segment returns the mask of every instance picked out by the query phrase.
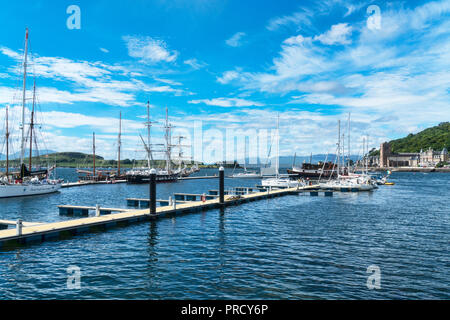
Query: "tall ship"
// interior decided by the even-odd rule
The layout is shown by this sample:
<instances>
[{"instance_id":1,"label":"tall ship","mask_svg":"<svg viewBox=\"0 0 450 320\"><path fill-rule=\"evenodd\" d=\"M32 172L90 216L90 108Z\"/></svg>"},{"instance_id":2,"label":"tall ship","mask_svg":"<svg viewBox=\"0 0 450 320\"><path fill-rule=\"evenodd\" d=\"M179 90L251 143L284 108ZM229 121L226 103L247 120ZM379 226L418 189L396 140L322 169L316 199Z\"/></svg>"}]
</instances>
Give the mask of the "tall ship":
<instances>
[{"instance_id":1,"label":"tall ship","mask_svg":"<svg viewBox=\"0 0 450 320\"><path fill-rule=\"evenodd\" d=\"M7 105L5 112L5 134L6 156L5 171L1 173L0 184L0 198L18 197L47 194L56 192L60 189L61 185L60 181L50 179L50 175L55 167L51 167L47 164L46 168L33 167L33 151L38 155L37 150L33 150L33 145L37 148L37 135L35 131L36 91L36 85L34 80L33 87L33 94L28 134L25 133L26 104L27 79L28 37L28 29L26 29L23 65L22 102L20 151L20 159L19 168L14 171L10 166L10 141L9 120L8 116L9 108ZM25 150L29 148L28 164L25 163Z\"/></svg>"},{"instance_id":2,"label":"tall ship","mask_svg":"<svg viewBox=\"0 0 450 320\"><path fill-rule=\"evenodd\" d=\"M174 169L172 166L172 153L175 146L171 143L172 139L171 131L173 127L169 121L168 116L168 110L166 107L166 119L163 127L164 131L164 144L155 146L162 146L165 159L165 168L156 168L156 182L177 182L179 177L183 176L183 168ZM153 123L150 119L150 106L148 101L147 106L147 120L145 123L147 130L147 141L145 141L141 134L140 137L146 151L147 157L147 168L135 168L126 172L126 177L127 183L138 184L149 183L150 179L150 171L155 163L153 155L153 145L151 142L151 128Z\"/></svg>"},{"instance_id":3,"label":"tall ship","mask_svg":"<svg viewBox=\"0 0 450 320\"><path fill-rule=\"evenodd\" d=\"M117 143L118 149L117 170L100 170L96 168L96 152L95 137L95 133L93 133L92 146L93 156L92 165L92 169L82 169L78 168L77 170L79 181L92 182L101 182L99 181L108 182L113 182L117 180L125 180L126 176L124 172L121 171L121 147L122 143L121 139L122 125L122 114L120 111L119 120L119 130Z\"/></svg>"},{"instance_id":4,"label":"tall ship","mask_svg":"<svg viewBox=\"0 0 450 320\"><path fill-rule=\"evenodd\" d=\"M291 169L287 169L287 174L300 178L307 178L311 179L328 178L332 177L333 178L337 177L337 173L336 166L333 162L319 162L315 164L311 161L308 163L303 163L300 168L294 164Z\"/></svg>"}]
</instances>

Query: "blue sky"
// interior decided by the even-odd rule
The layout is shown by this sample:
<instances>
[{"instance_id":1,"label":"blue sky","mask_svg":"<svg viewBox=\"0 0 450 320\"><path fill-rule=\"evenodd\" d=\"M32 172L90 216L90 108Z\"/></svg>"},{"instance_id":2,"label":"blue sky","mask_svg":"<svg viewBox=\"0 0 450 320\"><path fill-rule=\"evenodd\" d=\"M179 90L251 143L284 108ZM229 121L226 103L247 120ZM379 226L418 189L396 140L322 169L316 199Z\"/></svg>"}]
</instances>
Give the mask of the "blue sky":
<instances>
[{"instance_id":1,"label":"blue sky","mask_svg":"<svg viewBox=\"0 0 450 320\"><path fill-rule=\"evenodd\" d=\"M118 115L122 111L124 122L123 145L124 157L139 158L143 156L139 142L146 102L150 98L152 118L161 123L167 105L172 123L186 135L191 133L195 121L202 121L204 130L224 130L229 129L258 130L275 128L277 113L280 117L280 150L282 155L334 152L337 133L336 123L338 118L345 122L350 111L352 120L352 150L359 151L363 135L369 134L371 146L378 146L380 142L405 135L450 119L449 97L450 69L450 1L349 1L345 0L293 1L156 0L152 1L17 1L3 4L0 19L3 26L0 30L0 119L4 119L5 105L12 106L12 126L17 123L19 116L20 78L17 70L22 55L25 27L29 28L31 53L30 80L35 77L47 149L89 152L92 131L96 131L98 152L107 158L115 157ZM65 12L70 5L78 5L81 11L81 29L67 29L66 22L70 15ZM160 142L163 134L156 123L154 132L155 142ZM379 25L374 18L374 11L367 9L374 4L379 10Z\"/></svg>"}]
</instances>

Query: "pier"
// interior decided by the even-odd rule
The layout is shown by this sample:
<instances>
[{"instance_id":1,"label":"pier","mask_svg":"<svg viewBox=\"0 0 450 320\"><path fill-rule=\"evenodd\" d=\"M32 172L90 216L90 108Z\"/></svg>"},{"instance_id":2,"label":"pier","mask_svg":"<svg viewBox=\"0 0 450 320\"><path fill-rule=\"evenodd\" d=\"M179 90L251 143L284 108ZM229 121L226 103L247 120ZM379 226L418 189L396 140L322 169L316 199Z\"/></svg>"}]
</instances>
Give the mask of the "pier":
<instances>
[{"instance_id":1,"label":"pier","mask_svg":"<svg viewBox=\"0 0 450 320\"><path fill-rule=\"evenodd\" d=\"M100 214L110 214L113 212L124 212L129 211L128 209L116 208L108 208L89 206L80 206L64 205L60 205L56 207L58 207L60 216L61 215L66 215L70 216L75 215L73 216L80 215L89 215L89 211L94 211L98 210L99 215Z\"/></svg>"},{"instance_id":2,"label":"pier","mask_svg":"<svg viewBox=\"0 0 450 320\"><path fill-rule=\"evenodd\" d=\"M127 183L127 181L125 180L109 180L107 181L84 181L70 182L66 182L61 184L61 188L65 188L78 187L89 185L97 185L112 184L123 183ZM210 176L201 176L183 177L179 177L178 180L187 180L208 179L217 179L218 177L217 175L214 175Z\"/></svg>"},{"instance_id":3,"label":"pier","mask_svg":"<svg viewBox=\"0 0 450 320\"><path fill-rule=\"evenodd\" d=\"M261 192L253 193L241 196L228 196L224 198L224 203L220 203L220 199L216 198L211 200L204 201L193 201L178 204L175 200L175 206L165 206L157 207L155 214L150 214L150 209L134 210L124 210L121 212L104 215L83 218L66 221L57 222L34 225L25 224L20 228L8 229L0 231L0 247L4 247L10 245L25 244L58 238L66 234L75 235L86 232L92 231L99 228L109 228L114 226L127 224L159 218L168 215L175 215L183 213L190 213L241 204L247 202L282 196L295 193L298 191L295 187L290 189L279 189L266 192Z\"/></svg>"},{"instance_id":4,"label":"pier","mask_svg":"<svg viewBox=\"0 0 450 320\"><path fill-rule=\"evenodd\" d=\"M124 180L110 180L108 181L85 181L69 182L63 183L61 184L61 188L79 187L82 186L89 185L108 184L125 183L128 181Z\"/></svg>"},{"instance_id":5,"label":"pier","mask_svg":"<svg viewBox=\"0 0 450 320\"><path fill-rule=\"evenodd\" d=\"M207 194L176 193L167 200L161 199L156 199L156 173L150 175L150 198L146 199L132 198L125 199L128 206L139 207L134 209L112 208L96 206L66 205L57 206L60 215L77 216L87 216L66 221L46 223L38 223L18 221L0 221L0 247L13 247L17 245L40 242L51 239L57 239L92 231L106 229L117 226L155 219L166 216L171 216L238 205L249 202L294 194L309 192L311 196L318 196L321 191L326 196L332 196L332 191L320 190L315 186L309 186L290 188L276 188L259 186L253 187L234 187L225 191L224 174L223 168L219 173L219 190L209 190ZM91 211L95 211L95 216L88 216ZM156 207L157 201L161 206Z\"/></svg>"}]
</instances>

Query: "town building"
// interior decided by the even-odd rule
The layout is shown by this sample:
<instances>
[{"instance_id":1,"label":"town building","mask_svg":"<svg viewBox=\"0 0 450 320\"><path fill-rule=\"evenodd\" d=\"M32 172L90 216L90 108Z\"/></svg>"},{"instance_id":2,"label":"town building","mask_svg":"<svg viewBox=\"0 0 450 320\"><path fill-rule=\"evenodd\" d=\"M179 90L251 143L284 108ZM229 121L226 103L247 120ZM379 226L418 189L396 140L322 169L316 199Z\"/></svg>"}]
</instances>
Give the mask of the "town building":
<instances>
[{"instance_id":1,"label":"town building","mask_svg":"<svg viewBox=\"0 0 450 320\"><path fill-rule=\"evenodd\" d=\"M425 151L421 150L420 152L416 153L392 153L390 145L388 142L385 142L380 145L380 154L378 163L373 158L371 162L373 165L381 167L432 167L436 166L439 162L449 162L449 157L448 151L445 147L442 151L435 151L430 148Z\"/></svg>"}]
</instances>

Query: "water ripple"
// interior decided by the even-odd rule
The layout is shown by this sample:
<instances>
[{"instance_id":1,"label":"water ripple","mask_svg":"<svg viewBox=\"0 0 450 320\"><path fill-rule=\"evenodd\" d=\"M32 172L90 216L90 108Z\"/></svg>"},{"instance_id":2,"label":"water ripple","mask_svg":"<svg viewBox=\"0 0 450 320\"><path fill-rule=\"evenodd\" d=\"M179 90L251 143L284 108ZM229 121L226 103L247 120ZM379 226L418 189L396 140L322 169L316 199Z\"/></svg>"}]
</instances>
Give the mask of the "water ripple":
<instances>
[{"instance_id":1,"label":"water ripple","mask_svg":"<svg viewBox=\"0 0 450 320\"><path fill-rule=\"evenodd\" d=\"M449 185L450 176L438 173L422 174L396 173L392 176L397 185L390 187L381 187L376 192L363 194L337 194L330 198L295 195L249 203L244 205L194 214L188 214L101 232L81 235L64 240L47 242L0 252L0 299L11 299L271 299L449 299L449 234L450 216L447 202L450 195L450 189L439 187ZM0 200L1 219L15 219L19 217L27 221L60 221L68 218L57 215L56 205L64 203L91 205L98 204L125 207L125 197L145 197L149 191L146 186L107 185L67 189L58 194L36 198ZM166 198L175 192L187 192L202 193L210 189L217 189L217 180L183 181L173 185L158 185L158 197ZM369 290L366 286L367 276L366 270L369 265L378 265L381 270L381 290ZM81 268L81 290L67 290L67 266L75 265ZM258 180L239 181L227 179L226 185L254 185Z\"/></svg>"}]
</instances>

